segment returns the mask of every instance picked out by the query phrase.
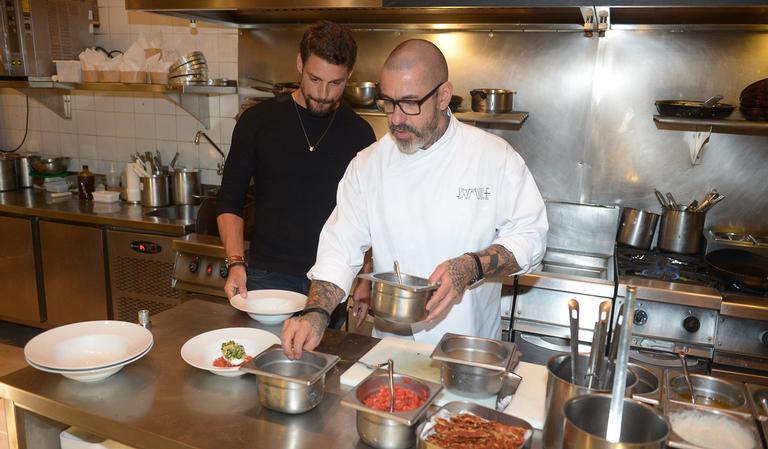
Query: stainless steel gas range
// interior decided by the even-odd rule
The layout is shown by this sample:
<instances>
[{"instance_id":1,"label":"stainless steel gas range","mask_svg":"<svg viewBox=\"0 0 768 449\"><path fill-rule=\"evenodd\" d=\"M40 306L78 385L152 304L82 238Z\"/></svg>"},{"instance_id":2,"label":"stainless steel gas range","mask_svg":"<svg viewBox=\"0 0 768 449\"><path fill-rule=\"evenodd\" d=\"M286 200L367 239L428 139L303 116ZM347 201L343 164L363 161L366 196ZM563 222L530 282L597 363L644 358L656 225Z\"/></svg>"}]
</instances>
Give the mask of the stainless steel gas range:
<instances>
[{"instance_id":1,"label":"stainless steel gas range","mask_svg":"<svg viewBox=\"0 0 768 449\"><path fill-rule=\"evenodd\" d=\"M669 354L683 353L691 357L702 370L710 370L718 376L736 378L743 381L768 383L768 292L760 292L739 290L710 273L702 255L682 255L620 247L617 251L618 280L617 307L623 302L627 285L637 286L637 305L632 317L634 358L642 362L671 367L678 367L680 362ZM708 245L708 251L724 247L720 245Z\"/></svg>"}]
</instances>

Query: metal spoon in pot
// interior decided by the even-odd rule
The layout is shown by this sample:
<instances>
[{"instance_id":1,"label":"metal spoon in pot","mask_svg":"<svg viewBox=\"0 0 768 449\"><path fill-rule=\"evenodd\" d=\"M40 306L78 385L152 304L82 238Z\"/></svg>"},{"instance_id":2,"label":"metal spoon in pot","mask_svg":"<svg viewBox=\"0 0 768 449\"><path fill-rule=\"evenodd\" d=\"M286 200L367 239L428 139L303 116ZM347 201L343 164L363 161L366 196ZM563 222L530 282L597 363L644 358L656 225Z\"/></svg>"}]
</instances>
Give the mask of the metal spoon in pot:
<instances>
[{"instance_id":1,"label":"metal spoon in pot","mask_svg":"<svg viewBox=\"0 0 768 449\"><path fill-rule=\"evenodd\" d=\"M402 285L403 285L403 283L400 268L399 263L396 259L394 262L394 269L396 276L397 274L398 283Z\"/></svg>"},{"instance_id":2,"label":"metal spoon in pot","mask_svg":"<svg viewBox=\"0 0 768 449\"><path fill-rule=\"evenodd\" d=\"M691 403L695 405L696 404L695 395L690 375L689 374L686 360L684 354L678 353L682 366L684 376L691 398Z\"/></svg>"}]
</instances>

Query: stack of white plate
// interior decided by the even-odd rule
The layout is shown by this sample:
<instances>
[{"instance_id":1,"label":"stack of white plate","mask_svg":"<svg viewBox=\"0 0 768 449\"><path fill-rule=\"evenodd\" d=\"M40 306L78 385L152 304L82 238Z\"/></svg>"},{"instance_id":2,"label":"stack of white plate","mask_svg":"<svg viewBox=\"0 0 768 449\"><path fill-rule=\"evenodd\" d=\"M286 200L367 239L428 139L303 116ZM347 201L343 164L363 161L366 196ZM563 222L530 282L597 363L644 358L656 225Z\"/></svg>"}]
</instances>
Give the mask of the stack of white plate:
<instances>
[{"instance_id":1,"label":"stack of white plate","mask_svg":"<svg viewBox=\"0 0 768 449\"><path fill-rule=\"evenodd\" d=\"M106 378L118 372L122 367L139 359L149 352L153 344L152 332L136 324L119 321L90 321L71 324L55 328L38 335L28 342L24 349L25 358L29 365L42 371L61 374L68 378L83 382L95 382Z\"/></svg>"}]
</instances>

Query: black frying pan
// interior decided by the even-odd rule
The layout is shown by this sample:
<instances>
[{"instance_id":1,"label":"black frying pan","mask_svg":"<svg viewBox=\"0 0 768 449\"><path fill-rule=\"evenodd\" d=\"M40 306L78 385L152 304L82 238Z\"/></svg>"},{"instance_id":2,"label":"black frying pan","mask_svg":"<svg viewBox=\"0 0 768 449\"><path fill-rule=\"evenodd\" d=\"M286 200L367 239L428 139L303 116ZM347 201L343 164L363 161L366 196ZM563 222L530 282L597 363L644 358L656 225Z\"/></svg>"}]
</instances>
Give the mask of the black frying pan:
<instances>
[{"instance_id":1,"label":"black frying pan","mask_svg":"<svg viewBox=\"0 0 768 449\"><path fill-rule=\"evenodd\" d=\"M717 276L723 279L743 287L760 290L768 290L768 257L761 256L756 254L741 250L731 249L714 250L705 256L705 260L711 271Z\"/></svg>"}]
</instances>

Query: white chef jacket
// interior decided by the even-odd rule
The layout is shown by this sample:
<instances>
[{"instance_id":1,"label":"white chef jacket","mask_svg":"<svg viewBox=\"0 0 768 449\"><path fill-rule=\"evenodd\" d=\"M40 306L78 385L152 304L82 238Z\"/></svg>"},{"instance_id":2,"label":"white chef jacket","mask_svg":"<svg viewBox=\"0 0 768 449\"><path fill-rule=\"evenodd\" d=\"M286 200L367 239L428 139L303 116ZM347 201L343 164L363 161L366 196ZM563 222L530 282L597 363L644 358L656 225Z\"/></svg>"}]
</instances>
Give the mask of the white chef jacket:
<instances>
[{"instance_id":1,"label":"white chef jacket","mask_svg":"<svg viewBox=\"0 0 768 449\"><path fill-rule=\"evenodd\" d=\"M316 262L307 274L310 279L330 282L349 292L352 282L362 265L365 251L374 247L374 272L392 271L393 261L398 260L403 273L428 278L440 263L468 252L480 251L493 244L500 244L513 253L523 273L539 265L545 251L548 226L544 203L531 174L522 159L504 139L452 118L443 136L427 149L409 155L401 153L389 133L357 155L350 163L337 191L337 205L321 231ZM486 282L477 287L466 290L462 299L436 320L411 325L415 341L436 343L446 332L500 339L500 302L501 282Z\"/></svg>"}]
</instances>

